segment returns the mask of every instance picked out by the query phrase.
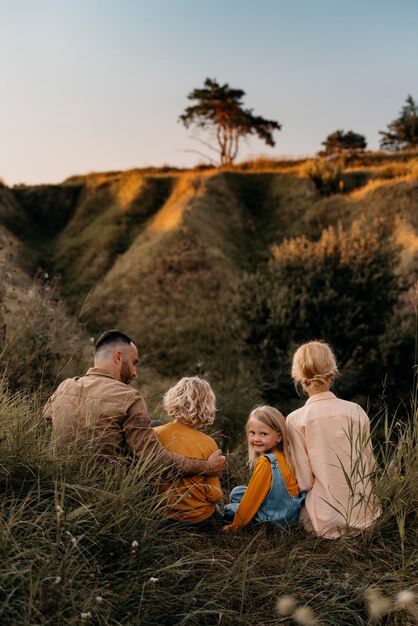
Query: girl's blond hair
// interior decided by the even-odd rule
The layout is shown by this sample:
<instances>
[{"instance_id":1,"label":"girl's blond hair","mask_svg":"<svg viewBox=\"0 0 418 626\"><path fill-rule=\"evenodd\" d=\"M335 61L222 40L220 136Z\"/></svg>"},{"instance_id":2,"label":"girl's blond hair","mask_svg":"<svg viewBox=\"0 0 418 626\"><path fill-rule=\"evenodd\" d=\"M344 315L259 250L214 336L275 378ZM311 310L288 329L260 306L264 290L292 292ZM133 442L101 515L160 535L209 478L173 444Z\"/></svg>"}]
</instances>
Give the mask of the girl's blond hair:
<instances>
[{"instance_id":1,"label":"girl's blond hair","mask_svg":"<svg viewBox=\"0 0 418 626\"><path fill-rule=\"evenodd\" d=\"M296 384L301 384L305 391L310 390L314 392L318 391L325 387L330 388L338 372L338 369L335 356L332 349L327 343L320 341L310 341L300 346L293 355L292 368L292 378Z\"/></svg>"},{"instance_id":2,"label":"girl's blond hair","mask_svg":"<svg viewBox=\"0 0 418 626\"><path fill-rule=\"evenodd\" d=\"M163 406L169 417L190 427L202 430L205 426L210 425L214 422L216 409L216 400L215 395L208 382L196 376L194 377L184 377L175 385L168 390L163 397Z\"/></svg>"},{"instance_id":3,"label":"girl's blond hair","mask_svg":"<svg viewBox=\"0 0 418 626\"><path fill-rule=\"evenodd\" d=\"M281 412L275 408L267 405L255 406L248 418L246 426L246 433L248 439L249 427L249 423L252 418L255 418L282 436L282 440L278 445L278 449L282 451L289 466L293 469L289 444L285 419ZM250 468L254 466L257 456L255 451L249 443L248 446L248 456Z\"/></svg>"}]
</instances>

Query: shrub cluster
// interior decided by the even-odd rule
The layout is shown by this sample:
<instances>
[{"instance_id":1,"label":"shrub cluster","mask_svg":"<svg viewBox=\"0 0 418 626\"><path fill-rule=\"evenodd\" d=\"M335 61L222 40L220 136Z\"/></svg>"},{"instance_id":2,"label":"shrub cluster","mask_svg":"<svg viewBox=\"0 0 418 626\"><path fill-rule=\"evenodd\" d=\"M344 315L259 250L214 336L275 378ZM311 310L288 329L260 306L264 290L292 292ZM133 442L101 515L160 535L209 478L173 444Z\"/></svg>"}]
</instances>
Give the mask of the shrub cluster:
<instances>
[{"instance_id":1,"label":"shrub cluster","mask_svg":"<svg viewBox=\"0 0 418 626\"><path fill-rule=\"evenodd\" d=\"M382 381L386 379L386 393L392 392L394 402L399 402L400 397L408 398L412 381L414 361L414 327L412 313L409 317L396 305L407 287L398 273L399 251L392 238L388 226L379 222L369 225L363 220L355 222L347 232L341 228L326 228L318 241L310 241L305 236L288 240L275 247L269 264L244 279L239 287L240 299L241 333L253 362L259 365L258 378L269 401L281 403L294 395L290 383L290 357L297 345L310 339L323 339L333 345L343 373L337 384L337 388L343 397L367 400L363 393L375 398L382 394ZM397 368L399 353L403 355L403 368Z\"/></svg>"}]
</instances>

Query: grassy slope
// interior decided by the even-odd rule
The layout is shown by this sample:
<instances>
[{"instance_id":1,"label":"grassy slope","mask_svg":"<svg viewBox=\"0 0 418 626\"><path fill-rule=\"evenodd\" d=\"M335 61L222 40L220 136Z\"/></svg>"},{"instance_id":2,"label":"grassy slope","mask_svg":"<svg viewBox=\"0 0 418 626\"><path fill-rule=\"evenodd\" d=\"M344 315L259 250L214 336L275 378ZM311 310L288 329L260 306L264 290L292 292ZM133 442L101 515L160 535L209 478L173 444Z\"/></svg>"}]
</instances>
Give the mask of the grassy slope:
<instances>
[{"instance_id":1,"label":"grassy slope","mask_svg":"<svg viewBox=\"0 0 418 626\"><path fill-rule=\"evenodd\" d=\"M393 595L406 588L417 589L416 482L416 433L388 448L389 459L382 461L378 485L385 513L375 528L363 535L330 542L311 537L298 528L271 534L249 530L238 536L197 537L194 533L169 533L160 523L153 479L140 466L96 475L88 459L66 464L50 459L44 426L32 417L40 412L30 399L0 390L0 415L2 427L0 481L2 491L0 609L8 624L81 624L81 613L92 612L92 623L115 625L128 623L180 625L293 624L293 620L275 615L274 606L278 596L291 593L299 605L309 604L323 625L345 626L369 624L364 593L369 588L379 589L391 599L390 614L382 620L389 626L407 626L415 623L406 610L395 610ZM90 328L121 325L138 337L146 353L146 381L161 380L150 392L158 396L179 373L197 371L209 376L222 400L221 413L239 422L255 396L246 371L237 370L237 353L227 308L235 281L258 262L264 262L270 242L303 233L316 238L327 223L348 223L361 214L385 219L398 214L397 235L403 247L403 271L414 273L417 257L417 184L407 178L376 181L347 195L318 199L308 182L299 178L297 172L262 172L154 173L111 174L77 179L81 192L58 236L49 232L41 252L63 271L63 286L74 310L79 310L85 294L95 284L87 312ZM8 190L3 190L3 234L21 251L13 258L13 268L29 267L39 252L27 247L27 235L20 241L20 229L8 230L19 213L26 234L40 231L25 218ZM232 454L224 481L225 491L244 479L243 459ZM64 326L61 345L72 335L60 314L56 321ZM65 512L61 522L54 508L59 503ZM42 215L42 193L38 189L38 215ZM33 366L18 355L22 370ZM131 545L135 539L140 545L132 556ZM39 323L30 324L38 332Z\"/></svg>"},{"instance_id":2,"label":"grassy slope","mask_svg":"<svg viewBox=\"0 0 418 626\"><path fill-rule=\"evenodd\" d=\"M298 526L268 533L263 529L248 529L236 535L219 533L205 536L192 531L168 529L162 522L163 501L156 496L157 475L144 463L95 466L90 450L67 448L51 459L48 433L34 398L10 393L0 384L0 459L1 516L0 521L0 622L9 625L70 625L81 624L161 626L275 626L296 624L290 617L281 617L274 611L277 598L290 594L299 607L309 606L317 619L298 623L327 626L368 626L376 622L391 626L411 626L417 623L417 604L402 608L394 603L395 594L408 589L418 591L416 506L417 488L416 424L405 431L398 429L397 443L384 444L375 486L385 509L379 521L366 532L330 541L311 536ZM231 456L223 480L225 491L245 479L243 459ZM382 621L368 619L366 592L382 593L386 599Z\"/></svg>"},{"instance_id":3,"label":"grassy slope","mask_svg":"<svg viewBox=\"0 0 418 626\"><path fill-rule=\"evenodd\" d=\"M418 268L418 202L417 183L405 176L381 180L382 165L356 168L346 172L346 188L354 188L352 192L321 198L295 165L278 170L267 169L264 163L262 171L150 172L137 170L72 178L63 185L16 189L13 193L35 224L36 241L41 241L41 253L54 272L62 275L62 291L73 313L83 311L90 333L96 335L105 327L122 327L139 340L143 357L144 382L152 409L158 410L158 399L169 382L184 374L201 373L210 379L221 400L221 415L230 415L225 422L235 423L259 397L251 384L251 366L242 361L240 346L234 335L234 320L231 310L235 285L244 272L250 272L268 259L270 244L301 234L317 239L325 226L341 222L345 226L363 214L368 219L395 219L396 232L403 249L403 271L413 280Z\"/></svg>"}]
</instances>

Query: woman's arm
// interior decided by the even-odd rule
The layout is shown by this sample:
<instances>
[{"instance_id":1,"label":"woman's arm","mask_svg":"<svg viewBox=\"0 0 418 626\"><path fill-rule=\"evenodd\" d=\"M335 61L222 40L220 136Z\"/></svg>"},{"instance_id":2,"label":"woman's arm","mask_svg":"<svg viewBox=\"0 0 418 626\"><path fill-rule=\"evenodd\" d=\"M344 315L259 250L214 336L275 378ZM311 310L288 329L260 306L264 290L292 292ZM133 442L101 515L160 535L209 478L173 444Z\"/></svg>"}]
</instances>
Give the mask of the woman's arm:
<instances>
[{"instance_id":1,"label":"woman's arm","mask_svg":"<svg viewBox=\"0 0 418 626\"><path fill-rule=\"evenodd\" d=\"M224 527L224 531L232 531L239 530L250 522L256 514L261 505L270 491L272 483L272 478L271 465L269 459L263 456L257 460L252 477L234 517L232 524Z\"/></svg>"},{"instance_id":2,"label":"woman's arm","mask_svg":"<svg viewBox=\"0 0 418 626\"><path fill-rule=\"evenodd\" d=\"M307 450L305 437L301 430L296 427L291 419L287 419L286 423L294 468L300 491L307 491L311 489L313 485L314 478Z\"/></svg>"}]
</instances>

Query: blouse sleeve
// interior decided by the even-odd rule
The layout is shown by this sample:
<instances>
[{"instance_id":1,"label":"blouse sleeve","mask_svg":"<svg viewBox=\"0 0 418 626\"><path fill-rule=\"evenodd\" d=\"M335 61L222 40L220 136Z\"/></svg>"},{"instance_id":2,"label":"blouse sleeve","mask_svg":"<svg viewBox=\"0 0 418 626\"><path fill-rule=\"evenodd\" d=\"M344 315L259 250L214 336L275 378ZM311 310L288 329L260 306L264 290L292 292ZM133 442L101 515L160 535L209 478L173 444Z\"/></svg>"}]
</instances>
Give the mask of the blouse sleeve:
<instances>
[{"instance_id":1,"label":"blouse sleeve","mask_svg":"<svg viewBox=\"0 0 418 626\"><path fill-rule=\"evenodd\" d=\"M295 425L290 418L286 421L293 463L299 488L302 491L307 491L311 489L314 481L314 477L308 455L304 433Z\"/></svg>"},{"instance_id":2,"label":"blouse sleeve","mask_svg":"<svg viewBox=\"0 0 418 626\"><path fill-rule=\"evenodd\" d=\"M272 481L271 464L267 457L260 457L257 461L251 479L235 515L233 522L228 528L232 530L242 528L252 520L271 489Z\"/></svg>"}]
</instances>

